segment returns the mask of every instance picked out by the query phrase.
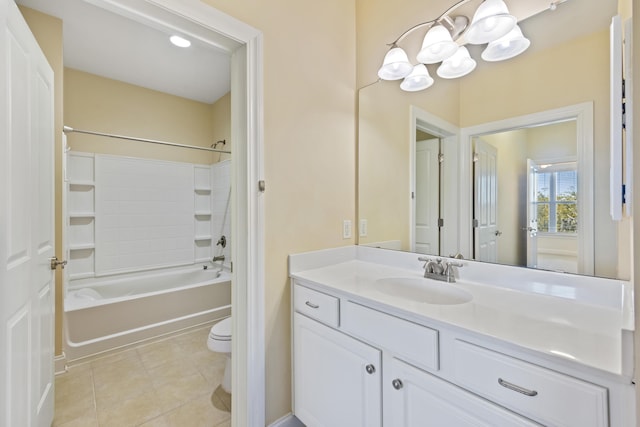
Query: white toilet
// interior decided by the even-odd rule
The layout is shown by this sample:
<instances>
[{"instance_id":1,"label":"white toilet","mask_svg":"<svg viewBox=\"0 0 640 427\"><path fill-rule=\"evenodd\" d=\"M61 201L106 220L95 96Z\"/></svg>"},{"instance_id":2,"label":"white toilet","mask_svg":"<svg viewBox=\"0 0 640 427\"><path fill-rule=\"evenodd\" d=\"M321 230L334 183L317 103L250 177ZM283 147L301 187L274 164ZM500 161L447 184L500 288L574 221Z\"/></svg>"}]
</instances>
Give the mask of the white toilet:
<instances>
[{"instance_id":1,"label":"white toilet","mask_svg":"<svg viewBox=\"0 0 640 427\"><path fill-rule=\"evenodd\" d=\"M207 345L210 350L214 352L223 353L226 358L222 387L227 393L231 393L231 340L232 318L228 317L212 326L208 339Z\"/></svg>"}]
</instances>

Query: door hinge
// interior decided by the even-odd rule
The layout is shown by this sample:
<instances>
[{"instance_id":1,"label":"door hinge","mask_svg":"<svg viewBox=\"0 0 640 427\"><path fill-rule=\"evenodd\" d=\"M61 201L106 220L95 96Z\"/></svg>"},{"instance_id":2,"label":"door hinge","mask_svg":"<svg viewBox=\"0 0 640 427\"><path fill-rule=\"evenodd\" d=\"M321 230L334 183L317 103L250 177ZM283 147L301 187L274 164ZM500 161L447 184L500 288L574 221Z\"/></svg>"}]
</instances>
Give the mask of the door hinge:
<instances>
[{"instance_id":1,"label":"door hinge","mask_svg":"<svg viewBox=\"0 0 640 427\"><path fill-rule=\"evenodd\" d=\"M264 180L259 180L258 183L258 188L261 193L264 193L266 188L266 185Z\"/></svg>"},{"instance_id":2,"label":"door hinge","mask_svg":"<svg viewBox=\"0 0 640 427\"><path fill-rule=\"evenodd\" d=\"M52 270L56 270L56 269L59 265L63 270L67 264L67 260L60 261L57 257L54 256L49 259L50 261L50 269Z\"/></svg>"},{"instance_id":3,"label":"door hinge","mask_svg":"<svg viewBox=\"0 0 640 427\"><path fill-rule=\"evenodd\" d=\"M472 222L472 227L477 228L479 223L477 219L473 219Z\"/></svg>"},{"instance_id":4,"label":"door hinge","mask_svg":"<svg viewBox=\"0 0 640 427\"><path fill-rule=\"evenodd\" d=\"M443 227L444 225L444 220L443 218L439 218L438 221L438 227Z\"/></svg>"},{"instance_id":5,"label":"door hinge","mask_svg":"<svg viewBox=\"0 0 640 427\"><path fill-rule=\"evenodd\" d=\"M473 153L473 157L472 161L474 162L477 162L479 160L478 153L476 152Z\"/></svg>"},{"instance_id":6,"label":"door hinge","mask_svg":"<svg viewBox=\"0 0 640 427\"><path fill-rule=\"evenodd\" d=\"M411 196L410 194L411 199L415 199L415 193L413 192L411 192Z\"/></svg>"},{"instance_id":7,"label":"door hinge","mask_svg":"<svg viewBox=\"0 0 640 427\"><path fill-rule=\"evenodd\" d=\"M626 79L622 79L622 103L621 107L622 115L622 129L626 129Z\"/></svg>"},{"instance_id":8,"label":"door hinge","mask_svg":"<svg viewBox=\"0 0 640 427\"><path fill-rule=\"evenodd\" d=\"M438 159L439 163L443 163L444 159L444 155L443 153L439 153L438 155Z\"/></svg>"}]
</instances>

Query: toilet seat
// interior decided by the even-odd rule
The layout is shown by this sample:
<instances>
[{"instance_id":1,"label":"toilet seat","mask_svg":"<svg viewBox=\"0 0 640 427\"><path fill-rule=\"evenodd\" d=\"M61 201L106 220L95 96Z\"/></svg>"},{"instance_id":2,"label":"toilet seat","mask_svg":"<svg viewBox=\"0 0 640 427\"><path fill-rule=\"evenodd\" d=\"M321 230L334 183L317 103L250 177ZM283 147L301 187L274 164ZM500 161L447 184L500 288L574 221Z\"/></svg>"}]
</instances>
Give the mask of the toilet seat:
<instances>
[{"instance_id":1,"label":"toilet seat","mask_svg":"<svg viewBox=\"0 0 640 427\"><path fill-rule=\"evenodd\" d=\"M228 317L217 323L212 327L209 335L211 339L226 341L231 341L231 336L232 318Z\"/></svg>"}]
</instances>

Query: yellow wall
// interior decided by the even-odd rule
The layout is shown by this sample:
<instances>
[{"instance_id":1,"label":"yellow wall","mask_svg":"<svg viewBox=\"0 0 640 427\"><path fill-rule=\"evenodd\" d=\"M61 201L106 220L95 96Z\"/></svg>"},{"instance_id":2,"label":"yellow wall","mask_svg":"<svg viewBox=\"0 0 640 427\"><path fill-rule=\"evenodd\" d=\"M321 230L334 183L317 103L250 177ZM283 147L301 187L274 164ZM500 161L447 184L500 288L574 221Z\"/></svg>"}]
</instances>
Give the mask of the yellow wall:
<instances>
[{"instance_id":1,"label":"yellow wall","mask_svg":"<svg viewBox=\"0 0 640 427\"><path fill-rule=\"evenodd\" d=\"M231 128L231 94L227 93L212 105L212 118L213 138L212 143L219 141L224 140L226 144L218 144L216 149L221 149L227 151L232 151ZM224 153L220 153L214 155L216 161L227 160L231 155Z\"/></svg>"},{"instance_id":2,"label":"yellow wall","mask_svg":"<svg viewBox=\"0 0 640 427\"><path fill-rule=\"evenodd\" d=\"M69 68L64 69L64 124L78 129L123 135L205 147L210 147L217 139L214 129L214 115L212 105L194 101L106 78ZM219 155L208 152L74 133L68 135L68 144L72 150L162 159L167 160L209 164L217 161ZM228 125L222 132L228 132ZM221 118L229 120L229 115Z\"/></svg>"},{"instance_id":3,"label":"yellow wall","mask_svg":"<svg viewBox=\"0 0 640 427\"><path fill-rule=\"evenodd\" d=\"M62 33L63 29L61 20L26 7L20 7L21 12L40 46L54 72L54 112L55 146L54 156L56 165L55 172L55 219L55 237L56 241L55 252L58 258L62 259L63 250L61 237L63 223L62 202L62 170L61 166L62 156L63 98L63 52ZM58 269L55 275L55 319L56 323L55 346L55 354L60 355L62 351L62 335L61 331L62 319L62 271Z\"/></svg>"}]
</instances>

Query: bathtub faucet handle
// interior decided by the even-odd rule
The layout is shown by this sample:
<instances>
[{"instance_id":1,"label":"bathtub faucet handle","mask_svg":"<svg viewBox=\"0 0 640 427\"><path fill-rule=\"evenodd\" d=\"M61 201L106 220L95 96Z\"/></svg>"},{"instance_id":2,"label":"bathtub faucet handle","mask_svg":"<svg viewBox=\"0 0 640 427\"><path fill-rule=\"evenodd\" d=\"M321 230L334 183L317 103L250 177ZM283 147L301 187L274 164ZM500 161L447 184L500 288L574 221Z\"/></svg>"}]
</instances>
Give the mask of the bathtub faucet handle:
<instances>
[{"instance_id":1,"label":"bathtub faucet handle","mask_svg":"<svg viewBox=\"0 0 640 427\"><path fill-rule=\"evenodd\" d=\"M221 248L225 248L227 243L226 238L223 234L217 242L216 244L217 246L219 245L223 247Z\"/></svg>"}]
</instances>

